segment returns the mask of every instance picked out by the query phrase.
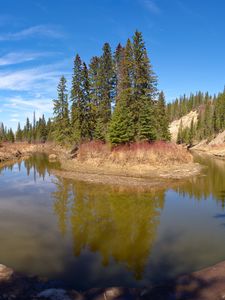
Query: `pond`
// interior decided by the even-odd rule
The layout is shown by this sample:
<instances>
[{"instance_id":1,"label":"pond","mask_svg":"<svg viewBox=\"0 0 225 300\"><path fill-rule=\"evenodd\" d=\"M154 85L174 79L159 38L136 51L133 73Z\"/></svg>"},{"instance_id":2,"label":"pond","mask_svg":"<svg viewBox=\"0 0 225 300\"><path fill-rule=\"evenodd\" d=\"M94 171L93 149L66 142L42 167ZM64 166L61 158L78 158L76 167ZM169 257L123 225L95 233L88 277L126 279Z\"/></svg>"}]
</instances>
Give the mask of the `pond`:
<instances>
[{"instance_id":1,"label":"pond","mask_svg":"<svg viewBox=\"0 0 225 300\"><path fill-rule=\"evenodd\" d=\"M26 160L0 169L0 262L18 271L64 281L68 287L82 290L94 287L113 286L127 286L132 287L145 286L151 283L161 283L180 274L195 271L205 267L210 266L225 259L225 162L205 156L195 155L195 160L206 166L201 175L177 182L176 188L171 189L147 191L115 186L92 184L64 179L54 176L52 170L60 167L58 163L50 163L44 154L37 154Z\"/></svg>"}]
</instances>

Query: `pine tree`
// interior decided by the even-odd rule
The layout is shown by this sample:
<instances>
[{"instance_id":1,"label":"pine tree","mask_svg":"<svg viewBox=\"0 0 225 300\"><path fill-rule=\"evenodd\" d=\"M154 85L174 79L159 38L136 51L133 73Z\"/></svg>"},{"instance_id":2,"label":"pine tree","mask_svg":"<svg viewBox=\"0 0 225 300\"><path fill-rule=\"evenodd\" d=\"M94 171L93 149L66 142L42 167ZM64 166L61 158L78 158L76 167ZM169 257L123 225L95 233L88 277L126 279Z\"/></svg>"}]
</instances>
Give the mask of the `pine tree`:
<instances>
[{"instance_id":1,"label":"pine tree","mask_svg":"<svg viewBox=\"0 0 225 300\"><path fill-rule=\"evenodd\" d=\"M113 62L111 50L109 43L105 43L103 47L103 53L100 59L99 79L100 95L100 102L98 108L98 113L97 111L98 118L96 123L95 138L101 140L105 140L108 125L110 121L111 115L111 105L113 98L113 87L114 85L113 80L114 76L113 69Z\"/></svg>"},{"instance_id":2,"label":"pine tree","mask_svg":"<svg viewBox=\"0 0 225 300\"><path fill-rule=\"evenodd\" d=\"M119 78L118 85L117 89L118 91L115 110L112 117L112 120L109 127L109 139L112 144L128 143L134 140L134 129L132 105L132 65L133 67L132 60L133 60L132 55L132 48L130 40L128 39L124 52L120 67L120 71L121 73Z\"/></svg>"},{"instance_id":3,"label":"pine tree","mask_svg":"<svg viewBox=\"0 0 225 300\"><path fill-rule=\"evenodd\" d=\"M170 140L169 124L167 115L166 110L165 97L163 92L160 92L157 104L157 126L157 139L162 140Z\"/></svg>"},{"instance_id":4,"label":"pine tree","mask_svg":"<svg viewBox=\"0 0 225 300\"><path fill-rule=\"evenodd\" d=\"M90 103L91 109L90 107L91 113L90 120L92 131L92 138L95 137L96 125L97 121L99 117L99 106L101 97L100 96L100 81L99 77L100 67L100 58L96 56L94 56L91 60L89 67L89 76L90 92L89 90L90 98Z\"/></svg>"},{"instance_id":5,"label":"pine tree","mask_svg":"<svg viewBox=\"0 0 225 300\"><path fill-rule=\"evenodd\" d=\"M154 103L156 92L157 79L152 69L147 53L141 32L136 31L133 40L133 49L134 63L133 72L134 82L133 86L134 104L133 108L134 118L134 123L136 124L136 128L138 139L144 140L148 139L152 140L153 137L156 138L155 131L155 125L153 116L154 112ZM145 131L149 129L149 134ZM152 124L147 123L152 121Z\"/></svg>"},{"instance_id":6,"label":"pine tree","mask_svg":"<svg viewBox=\"0 0 225 300\"><path fill-rule=\"evenodd\" d=\"M124 55L124 49L120 43L119 43L116 49L114 56L114 77L115 75L114 82L114 96L116 100L119 93L118 86L119 88L119 82L121 81L122 71L122 66Z\"/></svg>"},{"instance_id":7,"label":"pine tree","mask_svg":"<svg viewBox=\"0 0 225 300\"><path fill-rule=\"evenodd\" d=\"M88 70L86 64L81 62L81 60L78 54L75 59L74 66L74 72L72 82L71 96L72 108L72 115L73 133L73 137L76 142L79 142L83 140L91 140L93 136L93 126L94 128L93 120L93 116L92 114L93 108L91 104L90 87L89 77Z\"/></svg>"},{"instance_id":8,"label":"pine tree","mask_svg":"<svg viewBox=\"0 0 225 300\"><path fill-rule=\"evenodd\" d=\"M144 100L146 101L143 101L140 110L139 121L138 126L139 124L138 131L138 140L143 141L152 141L156 140L156 127L155 123L154 114L153 108L151 104L148 100Z\"/></svg>"},{"instance_id":9,"label":"pine tree","mask_svg":"<svg viewBox=\"0 0 225 300\"><path fill-rule=\"evenodd\" d=\"M182 144L184 142L183 135L183 124L182 119L181 119L178 130L177 141L178 144Z\"/></svg>"},{"instance_id":10,"label":"pine tree","mask_svg":"<svg viewBox=\"0 0 225 300\"><path fill-rule=\"evenodd\" d=\"M55 138L59 143L63 143L67 142L70 138L70 123L69 116L68 101L68 97L66 83L66 77L62 76L58 85L57 92L58 90L58 98L55 100L53 100L53 104L54 106L53 110L54 116L54 132Z\"/></svg>"},{"instance_id":11,"label":"pine tree","mask_svg":"<svg viewBox=\"0 0 225 300\"><path fill-rule=\"evenodd\" d=\"M19 122L18 125L16 133L16 141L17 141L21 142L23 138L23 135L20 124Z\"/></svg>"},{"instance_id":12,"label":"pine tree","mask_svg":"<svg viewBox=\"0 0 225 300\"><path fill-rule=\"evenodd\" d=\"M82 62L80 56L77 54L74 61L73 75L72 79L71 98L70 96L71 104L71 108L72 134L72 139L76 142L80 142L81 138L81 128L82 112L82 108L81 104L82 100L81 100L83 95L82 94L81 84L82 78Z\"/></svg>"},{"instance_id":13,"label":"pine tree","mask_svg":"<svg viewBox=\"0 0 225 300\"><path fill-rule=\"evenodd\" d=\"M195 130L194 125L194 119L192 118L191 124L188 135L188 142L189 146L193 146L193 141L195 133L194 130Z\"/></svg>"}]
</instances>

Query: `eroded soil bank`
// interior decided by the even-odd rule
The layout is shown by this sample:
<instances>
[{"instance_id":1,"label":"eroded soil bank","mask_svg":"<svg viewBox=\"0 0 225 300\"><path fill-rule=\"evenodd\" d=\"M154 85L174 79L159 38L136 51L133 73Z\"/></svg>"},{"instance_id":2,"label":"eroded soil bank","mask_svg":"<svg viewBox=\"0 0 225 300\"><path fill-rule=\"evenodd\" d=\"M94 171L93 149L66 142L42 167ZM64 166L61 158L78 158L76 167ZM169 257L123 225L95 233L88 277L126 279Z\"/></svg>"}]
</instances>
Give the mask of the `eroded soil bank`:
<instances>
[{"instance_id":1,"label":"eroded soil bank","mask_svg":"<svg viewBox=\"0 0 225 300\"><path fill-rule=\"evenodd\" d=\"M225 298L225 262L222 262L216 265L188 275L179 276L177 279L161 286L149 287L137 289L133 288L112 287L106 288L97 288L82 292L66 289L63 285L63 283L51 281L41 278L28 276L15 272L11 269L3 265L0 265L0 300L10 300L14 299L21 300L36 300L40 299L61 300L130 300L145 300L149 299L156 300L167 300L171 299L176 300L182 300L186 299L191 300L216 300Z\"/></svg>"}]
</instances>

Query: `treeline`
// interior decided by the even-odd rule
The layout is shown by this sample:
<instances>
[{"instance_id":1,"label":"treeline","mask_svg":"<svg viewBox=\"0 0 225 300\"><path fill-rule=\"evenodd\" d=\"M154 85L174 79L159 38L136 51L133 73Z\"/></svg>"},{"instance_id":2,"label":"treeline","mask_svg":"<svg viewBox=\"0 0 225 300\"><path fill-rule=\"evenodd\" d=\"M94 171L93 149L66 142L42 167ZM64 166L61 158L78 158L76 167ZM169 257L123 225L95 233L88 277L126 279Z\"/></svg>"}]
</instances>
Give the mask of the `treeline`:
<instances>
[{"instance_id":1,"label":"treeline","mask_svg":"<svg viewBox=\"0 0 225 300\"><path fill-rule=\"evenodd\" d=\"M168 103L167 106L167 113L169 121L171 122L175 120L179 119L187 114L192 111L199 110L201 106L206 104L206 103L214 101L216 99L216 95L212 96L207 93L209 92L203 93L200 91L195 94L192 94L189 96L184 95L179 98L175 99L172 103Z\"/></svg>"},{"instance_id":2,"label":"treeline","mask_svg":"<svg viewBox=\"0 0 225 300\"><path fill-rule=\"evenodd\" d=\"M107 141L115 145L123 143L128 143L136 141L153 141L157 139L166 140L170 139L165 101L163 92L158 93L157 88L157 79L152 68L141 32L136 31L132 40L128 39L125 46L119 44L113 55L109 43L105 43L103 47L103 54L99 57L93 56L88 66L83 62L77 53L74 62L71 89L68 93L66 77L62 76L58 85L58 97L54 101L54 107L53 130L52 134L54 139L60 143L70 143L95 140Z\"/></svg>"},{"instance_id":3,"label":"treeline","mask_svg":"<svg viewBox=\"0 0 225 300\"><path fill-rule=\"evenodd\" d=\"M14 142L15 140L15 138L13 130L10 127L9 129L5 126L4 125L1 121L0 124L0 142Z\"/></svg>"},{"instance_id":4,"label":"treeline","mask_svg":"<svg viewBox=\"0 0 225 300\"><path fill-rule=\"evenodd\" d=\"M191 145L193 144L193 141L200 141L207 138L209 142L213 138L219 133L225 130L225 90L216 96L209 96L207 92L204 96L201 92L202 97L200 97L201 103L191 110L197 110L198 114L197 122L194 123L193 119L190 127L184 127L181 121L178 133L177 143L185 143ZM190 105L190 98L187 98L187 100L181 102L180 106L187 107ZM171 107L175 104L173 104L169 107ZM168 111L168 105L167 108Z\"/></svg>"},{"instance_id":5,"label":"treeline","mask_svg":"<svg viewBox=\"0 0 225 300\"><path fill-rule=\"evenodd\" d=\"M32 143L39 142L43 143L47 141L51 141L52 139L52 124L51 119L48 119L48 121L46 121L44 115L36 121L35 113L34 113L32 122L31 122L28 117L24 126L22 129L20 123L19 123L15 134L12 129L7 129L2 122L1 124L0 122L0 142L25 142Z\"/></svg>"},{"instance_id":6,"label":"treeline","mask_svg":"<svg viewBox=\"0 0 225 300\"><path fill-rule=\"evenodd\" d=\"M37 120L36 121L35 111L33 115L33 121L31 122L28 117L25 124L23 128L21 128L20 123L18 123L18 127L15 135L16 141L26 141L30 143L41 142L43 143L49 140L52 140L52 122L50 118L49 118L47 122L44 115Z\"/></svg>"}]
</instances>

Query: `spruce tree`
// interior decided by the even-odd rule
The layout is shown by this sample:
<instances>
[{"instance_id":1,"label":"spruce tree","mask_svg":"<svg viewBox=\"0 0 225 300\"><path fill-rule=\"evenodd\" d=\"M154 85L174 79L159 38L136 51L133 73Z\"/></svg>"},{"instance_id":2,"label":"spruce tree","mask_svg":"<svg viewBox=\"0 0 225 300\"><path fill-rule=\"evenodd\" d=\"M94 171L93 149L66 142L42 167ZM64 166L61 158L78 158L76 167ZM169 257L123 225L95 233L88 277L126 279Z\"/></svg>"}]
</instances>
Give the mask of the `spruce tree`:
<instances>
[{"instance_id":1,"label":"spruce tree","mask_svg":"<svg viewBox=\"0 0 225 300\"><path fill-rule=\"evenodd\" d=\"M165 140L170 140L169 124L167 115L166 110L165 97L163 92L161 91L158 98L157 107L157 111L156 109L157 115L155 116L157 119L157 139L167 141Z\"/></svg>"},{"instance_id":2,"label":"spruce tree","mask_svg":"<svg viewBox=\"0 0 225 300\"><path fill-rule=\"evenodd\" d=\"M134 122L136 125L136 134L139 140L143 140L149 139L151 140L156 138L155 131L156 131L154 119L154 104L157 88L156 90L157 81L156 77L152 69L147 53L141 32L136 31L133 40L133 51L134 61L133 74L134 82L133 86L134 106L133 105ZM149 130L149 135L147 132L147 127ZM149 125L148 122L153 122ZM143 119L146 118L146 120Z\"/></svg>"},{"instance_id":3,"label":"spruce tree","mask_svg":"<svg viewBox=\"0 0 225 300\"><path fill-rule=\"evenodd\" d=\"M62 144L68 142L69 139L70 141L70 122L69 117L68 98L66 82L66 77L62 76L58 85L57 92L58 90L58 98L53 101L54 108L53 106L54 119L54 133L56 141L57 141Z\"/></svg>"},{"instance_id":4,"label":"spruce tree","mask_svg":"<svg viewBox=\"0 0 225 300\"><path fill-rule=\"evenodd\" d=\"M19 122L18 125L16 133L16 141L17 141L21 142L23 138L21 127Z\"/></svg>"},{"instance_id":5,"label":"spruce tree","mask_svg":"<svg viewBox=\"0 0 225 300\"><path fill-rule=\"evenodd\" d=\"M111 105L113 98L113 87L114 85L113 80L114 76L113 69L113 61L112 57L111 48L109 44L105 43L103 47L103 53L100 59L100 67L99 72L100 102L98 106L98 110L97 112L98 118L96 124L95 137L96 139L105 140L108 125L110 121L111 115Z\"/></svg>"},{"instance_id":6,"label":"spruce tree","mask_svg":"<svg viewBox=\"0 0 225 300\"><path fill-rule=\"evenodd\" d=\"M79 142L83 140L88 140L92 139L93 135L93 126L94 128L93 120L93 116L92 114L93 108L91 104L90 87L89 77L88 70L86 64L81 61L79 55L77 55L74 62L74 72L72 82L71 96L72 108L72 114L73 134L73 138L75 142Z\"/></svg>"},{"instance_id":7,"label":"spruce tree","mask_svg":"<svg viewBox=\"0 0 225 300\"><path fill-rule=\"evenodd\" d=\"M128 143L134 140L134 125L133 121L134 121L132 109L132 75L131 77L132 69L132 49L130 40L128 40L126 46L120 68L121 68L120 72L121 72L118 83L118 92L115 110L112 117L112 120L109 127L109 138L110 142L115 145L123 143Z\"/></svg>"},{"instance_id":8,"label":"spruce tree","mask_svg":"<svg viewBox=\"0 0 225 300\"><path fill-rule=\"evenodd\" d=\"M72 139L76 142L80 142L81 138L81 128L82 112L82 108L81 104L82 100L82 90L81 86L82 76L82 62L80 56L77 54L74 61L73 75L72 80L71 94L70 98L71 102L71 112L72 132Z\"/></svg>"}]
</instances>

